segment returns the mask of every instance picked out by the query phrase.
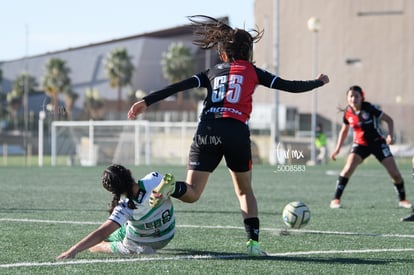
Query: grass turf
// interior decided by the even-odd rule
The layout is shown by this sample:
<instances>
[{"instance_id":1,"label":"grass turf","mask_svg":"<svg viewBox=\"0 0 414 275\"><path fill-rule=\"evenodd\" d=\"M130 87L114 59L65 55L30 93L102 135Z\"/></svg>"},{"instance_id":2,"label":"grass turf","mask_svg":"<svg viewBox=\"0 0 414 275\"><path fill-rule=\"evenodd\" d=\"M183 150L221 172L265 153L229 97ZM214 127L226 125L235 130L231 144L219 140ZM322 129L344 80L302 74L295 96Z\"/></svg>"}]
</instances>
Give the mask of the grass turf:
<instances>
[{"instance_id":1,"label":"grass turf","mask_svg":"<svg viewBox=\"0 0 414 275\"><path fill-rule=\"evenodd\" d=\"M403 223L398 220L411 211L398 208L396 195L385 170L371 157L357 169L343 195L343 209L329 210L329 203L334 192L337 175L344 164L343 160L323 166L307 166L300 172L280 172L275 166L261 165L254 166L253 181L260 212L261 230L260 239L262 246L272 256L264 258L250 258L245 255L245 234L236 196L226 168L221 166L212 175L200 200L192 205L173 200L176 209L177 229L176 236L168 246L155 255L121 256L81 252L74 260L56 261L55 257L96 228L107 218L107 208L112 196L100 186L100 177L104 166L92 167L0 167L1 180L0 205L0 274L124 274L128 272L158 274L368 274L410 274L414 268L413 223ZM285 203L299 199L306 203L311 211L311 223L301 230L287 230L280 216ZM153 170L174 173L177 179L184 179L186 169L182 166L130 167L137 178ZM398 164L405 179L408 199L414 200L410 160L398 158Z\"/></svg>"}]
</instances>

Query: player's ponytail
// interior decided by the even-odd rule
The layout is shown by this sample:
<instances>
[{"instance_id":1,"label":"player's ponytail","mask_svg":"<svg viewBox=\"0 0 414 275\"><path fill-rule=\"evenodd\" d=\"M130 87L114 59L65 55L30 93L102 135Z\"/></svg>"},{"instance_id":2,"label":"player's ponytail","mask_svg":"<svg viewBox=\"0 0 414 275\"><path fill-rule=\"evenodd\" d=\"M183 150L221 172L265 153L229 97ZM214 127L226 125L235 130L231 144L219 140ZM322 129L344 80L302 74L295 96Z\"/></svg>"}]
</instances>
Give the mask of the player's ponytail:
<instances>
[{"instance_id":1,"label":"player's ponytail","mask_svg":"<svg viewBox=\"0 0 414 275\"><path fill-rule=\"evenodd\" d=\"M113 198L110 205L110 209L108 211L111 215L114 209L118 204L120 199L120 196L116 194L114 194Z\"/></svg>"}]
</instances>

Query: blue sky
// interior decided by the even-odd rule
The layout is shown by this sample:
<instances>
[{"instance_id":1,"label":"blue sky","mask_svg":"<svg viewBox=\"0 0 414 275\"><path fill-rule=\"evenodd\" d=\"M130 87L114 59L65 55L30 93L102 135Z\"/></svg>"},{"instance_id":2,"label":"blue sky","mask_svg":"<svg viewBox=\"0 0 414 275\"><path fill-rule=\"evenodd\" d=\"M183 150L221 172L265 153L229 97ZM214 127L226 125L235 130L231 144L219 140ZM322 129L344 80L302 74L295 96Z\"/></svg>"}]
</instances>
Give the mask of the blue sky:
<instances>
[{"instance_id":1,"label":"blue sky","mask_svg":"<svg viewBox=\"0 0 414 275\"><path fill-rule=\"evenodd\" d=\"M209 0L205 1L189 0L121 0L116 1L102 0L73 0L69 1L41 0L32 1L24 0L10 0L1 2L0 21L0 62L48 52L65 49L118 38L160 30L177 26L188 24L187 16L197 14L204 14L216 17L229 16L231 26L244 27L248 29L254 27L254 0Z\"/></svg>"}]
</instances>

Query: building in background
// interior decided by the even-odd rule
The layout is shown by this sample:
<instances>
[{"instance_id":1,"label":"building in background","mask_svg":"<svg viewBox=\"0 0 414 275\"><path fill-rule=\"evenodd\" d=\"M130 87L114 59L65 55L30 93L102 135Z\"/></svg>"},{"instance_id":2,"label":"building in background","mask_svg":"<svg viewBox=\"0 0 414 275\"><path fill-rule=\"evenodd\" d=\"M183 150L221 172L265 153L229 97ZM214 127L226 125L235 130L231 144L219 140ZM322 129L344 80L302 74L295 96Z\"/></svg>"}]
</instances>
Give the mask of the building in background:
<instances>
[{"instance_id":1,"label":"building in background","mask_svg":"<svg viewBox=\"0 0 414 275\"><path fill-rule=\"evenodd\" d=\"M181 43L186 47L190 49L196 63L195 70L200 71L217 62L218 56L214 50L201 50L196 46L192 44L193 34L193 28L189 25L185 25L157 31L71 48L56 51L14 60L0 61L0 68L2 72L2 79L0 89L1 96L0 100L5 101L7 93L11 92L13 83L18 76L25 72L37 80L39 92L28 95L28 118L27 127L23 126L24 114L24 103L20 108L17 115L19 120L16 124L8 123L6 118L0 117L1 126L0 133L0 156L25 154L27 158L33 154L37 154L40 148L38 140L38 124L40 120L45 120L44 154L49 155L52 149L50 132L51 122L55 119L50 97L42 91L42 82L46 71L44 66L52 58L58 58L64 61L70 70L70 77L73 91L78 97L72 110L72 120L114 120L120 118L127 121L127 112L132 102L152 91L164 87L170 83L163 77L163 70L161 62L163 55L173 43ZM119 114L117 106L118 93L116 88L111 88L105 69L105 60L110 52L116 48L125 48L135 68L132 77L131 86L122 88L123 112ZM179 104L172 98L152 105L141 118L150 120L167 121L197 121L197 104L194 97ZM73 130L68 136L63 136L58 142L58 155L67 155L70 164L74 158L80 158L82 150L79 150L84 139L82 129L77 132ZM118 128L112 132L105 130L105 136L101 137L96 133L95 143L100 144L99 157L102 161L110 161L115 159L114 152L108 153L107 150L118 148L118 143L124 144L122 137L123 132ZM96 92L104 104L92 111L87 111L84 104L89 94ZM66 115L64 95L59 95L58 120L70 120ZM113 144L105 143L105 140L120 141ZM128 94L136 95L135 99L128 98Z\"/></svg>"},{"instance_id":2,"label":"building in background","mask_svg":"<svg viewBox=\"0 0 414 275\"><path fill-rule=\"evenodd\" d=\"M307 22L310 17L320 18L321 28L318 34L318 71L328 74L331 82L317 92L317 108L318 118L326 122L325 128L330 136L335 135L336 129L331 125L340 125L342 116L337 110L337 106L346 107L346 91L352 85L360 85L365 91L367 100L379 105L394 118L395 132L400 143L414 143L414 128L411 121L414 116L414 30L414 1L404 0L344 0L340 1L318 0L309 1L295 0L255 0L255 21L257 26L265 30L265 36L255 47L255 59L257 65L274 72L274 32L275 2L279 1L279 76L289 79L311 79L313 75L313 33L308 30ZM282 105L295 106L300 114L310 114L312 110L312 93L297 95L280 92L279 100ZM260 87L254 96L257 103L274 102L274 93ZM303 120L308 121L307 125L301 121L301 127L310 130L309 117L304 115Z\"/></svg>"},{"instance_id":3,"label":"building in background","mask_svg":"<svg viewBox=\"0 0 414 275\"><path fill-rule=\"evenodd\" d=\"M167 51L169 46L175 42L182 42L186 47L190 48L195 57L197 70L202 70L214 63L218 58L214 51L205 51L192 44L193 30L190 25L186 25L118 39L50 52L25 58L7 61L0 61L0 68L3 73L1 92L6 93L11 92L14 79L27 70L28 74L36 78L41 91L42 80L45 73L45 63L52 58L58 58L64 60L71 71L70 75L73 90L80 96L75 103L73 119L80 119L87 89L99 91L99 96L110 102L117 100L117 89L111 88L105 72L105 59L110 51L116 48L125 48L132 58L132 62L135 69L132 78L131 86L122 88L123 101L127 102L127 93L140 91L141 95L168 85L168 81L163 77L161 61L163 53ZM47 94L37 95L29 100L29 108L36 116L40 111L44 111L49 100ZM107 106L105 119L114 119L116 115L112 110L114 106ZM129 106L125 106L125 117ZM192 111L196 112L196 104Z\"/></svg>"},{"instance_id":4,"label":"building in background","mask_svg":"<svg viewBox=\"0 0 414 275\"><path fill-rule=\"evenodd\" d=\"M335 142L338 128L342 122L342 113L338 112L338 107L345 107L347 103L345 94L350 85L360 85L365 91L367 100L379 105L394 118L395 130L399 144L414 145L414 130L411 121L414 116L414 38L414 1L406 0L344 0L340 1L320 0L307 1L299 0L257 0L254 5L255 25L265 31L264 37L255 47L255 60L257 66L275 73L276 61L278 70L277 74L286 79L312 79L314 75L314 57L317 50L317 66L318 71L329 75L331 82L326 86L319 89L316 94L317 108L317 123L322 123L331 145ZM46 61L54 57L65 60L71 71L71 76L74 91L80 95L74 108L82 112L86 89L97 89L101 97L109 101L115 101L117 97L116 89L111 88L105 74L104 63L107 54L114 48L124 47L132 57L135 69L131 87L123 87L123 99L126 100L128 91L142 91L146 93L167 85L168 81L162 76L161 56L173 42L182 41L196 56L197 67L196 71L203 70L216 62L218 57L215 51L201 51L191 43L193 34L189 25L76 47L11 61L0 61L3 77L1 92L10 92L13 80L25 70L25 61L29 72L41 85ZM280 133L285 141L289 141L294 149L307 150L311 142L310 138L313 92L298 95L280 92L278 99L279 108L278 112ZM253 133L267 134L269 129L274 123L272 114L275 100L275 92L259 86L254 96L255 103L251 121ZM35 115L45 108L45 101L49 98L43 94L29 100L30 109ZM318 41L316 50L314 46L315 34L308 29L307 22L312 16L320 19L321 27L317 34ZM275 151L274 144L265 136L266 142L256 142L265 159ZM275 17L279 26L279 40L275 42ZM174 101L164 101L165 108L174 109ZM113 119L117 115L107 110L105 119ZM189 120L196 121L198 111L195 110ZM279 12L276 18L275 3L278 3ZM274 55L276 46L279 54L277 60ZM161 115L154 120L162 120L166 118ZM156 109L160 106L151 106Z\"/></svg>"}]
</instances>

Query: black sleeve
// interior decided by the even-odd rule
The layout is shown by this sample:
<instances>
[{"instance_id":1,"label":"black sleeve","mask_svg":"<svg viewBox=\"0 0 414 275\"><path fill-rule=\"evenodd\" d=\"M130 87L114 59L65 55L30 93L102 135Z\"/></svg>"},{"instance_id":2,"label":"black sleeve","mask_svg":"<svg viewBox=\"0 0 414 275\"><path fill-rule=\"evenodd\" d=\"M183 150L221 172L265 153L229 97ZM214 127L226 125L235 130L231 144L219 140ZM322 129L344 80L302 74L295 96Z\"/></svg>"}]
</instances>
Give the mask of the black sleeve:
<instances>
[{"instance_id":1,"label":"black sleeve","mask_svg":"<svg viewBox=\"0 0 414 275\"><path fill-rule=\"evenodd\" d=\"M143 98L143 99L148 107L149 106L156 102L160 101L178 92L186 90L197 87L200 85L199 81L197 77L193 76L193 77L187 79L170 85L162 89L149 94Z\"/></svg>"},{"instance_id":2,"label":"black sleeve","mask_svg":"<svg viewBox=\"0 0 414 275\"><path fill-rule=\"evenodd\" d=\"M285 80L267 71L257 67L255 67L256 72L259 82L259 84L263 85L268 88L277 89L289 92L295 93L306 92L321 86L324 85L323 81L319 80L298 81L296 80L290 81L292 80Z\"/></svg>"},{"instance_id":3,"label":"black sleeve","mask_svg":"<svg viewBox=\"0 0 414 275\"><path fill-rule=\"evenodd\" d=\"M309 91L324 85L323 81L319 80L297 81L299 80L285 80L279 77L278 76L271 88L277 89L289 92L295 93L299 93Z\"/></svg>"}]
</instances>

